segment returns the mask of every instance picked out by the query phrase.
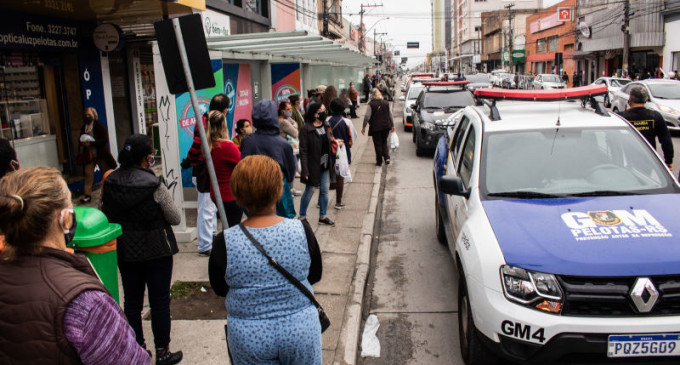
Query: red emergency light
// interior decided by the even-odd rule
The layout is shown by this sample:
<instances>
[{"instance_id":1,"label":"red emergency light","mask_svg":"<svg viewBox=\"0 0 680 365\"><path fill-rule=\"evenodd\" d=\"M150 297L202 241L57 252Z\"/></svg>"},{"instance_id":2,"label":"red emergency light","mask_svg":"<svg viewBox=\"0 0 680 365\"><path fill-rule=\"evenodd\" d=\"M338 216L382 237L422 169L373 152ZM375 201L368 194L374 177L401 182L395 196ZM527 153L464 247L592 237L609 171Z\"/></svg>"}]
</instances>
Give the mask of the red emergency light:
<instances>
[{"instance_id":1,"label":"red emergency light","mask_svg":"<svg viewBox=\"0 0 680 365\"><path fill-rule=\"evenodd\" d=\"M468 80L464 80L462 81L445 81L427 82L423 82L422 85L427 86L449 86L464 85L469 83L469 81Z\"/></svg>"},{"instance_id":2,"label":"red emergency light","mask_svg":"<svg viewBox=\"0 0 680 365\"><path fill-rule=\"evenodd\" d=\"M581 99L603 94L608 90L606 85L587 85L589 86L578 87L567 89L530 90L510 90L494 88L479 89L475 90L475 95L480 98L486 99L503 100L543 101L552 101L576 99Z\"/></svg>"},{"instance_id":3,"label":"red emergency light","mask_svg":"<svg viewBox=\"0 0 680 365\"><path fill-rule=\"evenodd\" d=\"M432 73L416 73L412 74L412 77L432 77L435 75Z\"/></svg>"}]
</instances>

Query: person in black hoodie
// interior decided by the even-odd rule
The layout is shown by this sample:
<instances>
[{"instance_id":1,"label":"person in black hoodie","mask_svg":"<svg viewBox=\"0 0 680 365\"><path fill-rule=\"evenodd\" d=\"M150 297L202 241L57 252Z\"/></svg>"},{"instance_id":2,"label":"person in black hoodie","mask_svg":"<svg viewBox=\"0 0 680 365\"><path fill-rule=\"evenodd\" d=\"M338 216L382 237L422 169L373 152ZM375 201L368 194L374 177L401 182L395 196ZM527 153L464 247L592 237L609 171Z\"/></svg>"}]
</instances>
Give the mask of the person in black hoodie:
<instances>
[{"instance_id":1,"label":"person in black hoodie","mask_svg":"<svg viewBox=\"0 0 680 365\"><path fill-rule=\"evenodd\" d=\"M156 364L175 364L181 361L183 355L181 351L173 353L169 351L170 333L170 287L173 263L173 255L179 251L171 225L180 224L180 211L175 205L169 192L161 178L155 176L149 168L154 162L151 140L146 135L134 134L126 139L125 144L118 157L121 166L107 177L103 186L102 209L110 221L122 225L123 234L117 240L118 267L121 275L125 300L124 305L124 312L136 335L137 342L146 349L141 316L143 306L145 287L149 290L149 302L151 309L151 318L156 354Z\"/></svg>"},{"instance_id":2,"label":"person in black hoodie","mask_svg":"<svg viewBox=\"0 0 680 365\"><path fill-rule=\"evenodd\" d=\"M287 140L280 136L280 132L278 116L278 105L272 100L261 100L253 106L252 114L253 124L256 129L256 131L243 139L241 143L241 158L244 159L248 156L253 155L263 155L271 157L281 166L283 174L283 189L281 199L277 204L277 215L286 218L294 218L296 214L290 186L294 180L297 167L297 161L292 147Z\"/></svg>"}]
</instances>

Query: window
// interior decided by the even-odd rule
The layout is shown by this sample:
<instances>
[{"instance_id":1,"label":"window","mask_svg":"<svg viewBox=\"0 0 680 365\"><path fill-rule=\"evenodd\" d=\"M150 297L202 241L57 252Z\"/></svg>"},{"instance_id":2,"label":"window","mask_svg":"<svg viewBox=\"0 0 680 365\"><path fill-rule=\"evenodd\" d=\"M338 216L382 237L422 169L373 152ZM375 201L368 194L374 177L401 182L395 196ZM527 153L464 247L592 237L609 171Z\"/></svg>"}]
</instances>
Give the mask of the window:
<instances>
[{"instance_id":1,"label":"window","mask_svg":"<svg viewBox=\"0 0 680 365\"><path fill-rule=\"evenodd\" d=\"M245 2L245 4L244 8L252 12L262 16L264 17L268 17L268 6L267 8L268 1L264 0L241 0ZM238 1L240 0L235 0Z\"/></svg>"},{"instance_id":2,"label":"window","mask_svg":"<svg viewBox=\"0 0 680 365\"><path fill-rule=\"evenodd\" d=\"M564 47L564 52L569 52L574 50L574 44L572 43L568 44L565 44Z\"/></svg>"},{"instance_id":3,"label":"window","mask_svg":"<svg viewBox=\"0 0 680 365\"><path fill-rule=\"evenodd\" d=\"M548 37L548 50L549 52L553 52L558 50L559 42L559 37L557 36L550 36L552 37Z\"/></svg>"},{"instance_id":4,"label":"window","mask_svg":"<svg viewBox=\"0 0 680 365\"><path fill-rule=\"evenodd\" d=\"M537 40L537 53L541 53L546 52L546 39L542 38Z\"/></svg>"},{"instance_id":5,"label":"window","mask_svg":"<svg viewBox=\"0 0 680 365\"><path fill-rule=\"evenodd\" d=\"M672 71L676 72L676 71L680 70L680 52L672 52L672 66L671 64Z\"/></svg>"},{"instance_id":6,"label":"window","mask_svg":"<svg viewBox=\"0 0 680 365\"><path fill-rule=\"evenodd\" d=\"M451 146L451 152L453 152L453 160L454 164L458 165L458 160L460 148L462 141L470 121L467 117L463 117L463 119L459 122L459 126L456 131L452 140L453 142Z\"/></svg>"},{"instance_id":7,"label":"window","mask_svg":"<svg viewBox=\"0 0 680 365\"><path fill-rule=\"evenodd\" d=\"M301 19L301 13L302 11L300 3L304 0L295 0L295 4L296 20L300 21Z\"/></svg>"},{"instance_id":8,"label":"window","mask_svg":"<svg viewBox=\"0 0 680 365\"><path fill-rule=\"evenodd\" d=\"M469 183L472 175L473 165L475 154L475 130L473 125L469 129L463 151L462 152L461 163L459 167L458 173L465 187L469 187Z\"/></svg>"}]
</instances>

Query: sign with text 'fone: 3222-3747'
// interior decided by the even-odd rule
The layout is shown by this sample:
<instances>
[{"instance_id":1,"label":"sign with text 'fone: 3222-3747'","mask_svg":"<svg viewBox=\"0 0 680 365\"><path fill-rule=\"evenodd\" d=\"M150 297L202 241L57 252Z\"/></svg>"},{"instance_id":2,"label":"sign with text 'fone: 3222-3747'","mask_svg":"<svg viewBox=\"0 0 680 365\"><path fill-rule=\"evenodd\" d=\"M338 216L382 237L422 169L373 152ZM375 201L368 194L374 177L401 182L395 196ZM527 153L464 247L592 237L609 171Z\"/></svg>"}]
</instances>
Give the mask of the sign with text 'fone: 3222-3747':
<instances>
[{"instance_id":1,"label":"sign with text 'fone: 3222-3747'","mask_svg":"<svg viewBox=\"0 0 680 365\"><path fill-rule=\"evenodd\" d=\"M419 47L419 42L407 42L407 48L412 49L418 49Z\"/></svg>"}]
</instances>

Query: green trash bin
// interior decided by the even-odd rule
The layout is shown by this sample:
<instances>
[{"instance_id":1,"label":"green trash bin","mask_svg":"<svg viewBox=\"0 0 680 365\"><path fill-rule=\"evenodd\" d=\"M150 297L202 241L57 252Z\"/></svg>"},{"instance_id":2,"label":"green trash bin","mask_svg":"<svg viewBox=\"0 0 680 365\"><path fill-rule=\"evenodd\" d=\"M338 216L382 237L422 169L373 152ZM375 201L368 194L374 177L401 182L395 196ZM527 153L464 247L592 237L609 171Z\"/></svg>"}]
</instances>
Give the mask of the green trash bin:
<instances>
[{"instance_id":1,"label":"green trash bin","mask_svg":"<svg viewBox=\"0 0 680 365\"><path fill-rule=\"evenodd\" d=\"M71 244L72 248L85 254L91 262L93 267L99 276L103 284L108 290L114 299L119 303L116 242L117 237L122 236L122 229L120 225L115 223L110 223L104 213L97 209L86 207L74 207L77 223L74 239Z\"/></svg>"}]
</instances>

